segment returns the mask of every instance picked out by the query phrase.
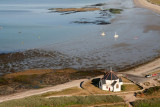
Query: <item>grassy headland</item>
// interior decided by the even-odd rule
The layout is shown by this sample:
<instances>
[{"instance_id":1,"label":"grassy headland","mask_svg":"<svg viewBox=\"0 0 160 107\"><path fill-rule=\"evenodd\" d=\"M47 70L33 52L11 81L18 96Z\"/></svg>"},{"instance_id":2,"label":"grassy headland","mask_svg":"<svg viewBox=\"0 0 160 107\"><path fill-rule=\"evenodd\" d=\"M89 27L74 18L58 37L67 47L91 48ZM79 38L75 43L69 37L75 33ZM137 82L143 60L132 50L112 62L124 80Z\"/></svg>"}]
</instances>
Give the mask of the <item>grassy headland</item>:
<instances>
[{"instance_id":1,"label":"grassy headland","mask_svg":"<svg viewBox=\"0 0 160 107\"><path fill-rule=\"evenodd\" d=\"M55 69L46 70L40 69L42 70L28 70L26 71L9 74L7 74L3 76L0 77L0 95L4 95L11 94L17 92L21 92L30 89L35 89L50 86L52 86L68 82L73 80L77 80L79 79L95 77L96 76L101 75L104 73L99 70L91 71L78 71L73 69L69 69L53 70Z\"/></svg>"}]
</instances>

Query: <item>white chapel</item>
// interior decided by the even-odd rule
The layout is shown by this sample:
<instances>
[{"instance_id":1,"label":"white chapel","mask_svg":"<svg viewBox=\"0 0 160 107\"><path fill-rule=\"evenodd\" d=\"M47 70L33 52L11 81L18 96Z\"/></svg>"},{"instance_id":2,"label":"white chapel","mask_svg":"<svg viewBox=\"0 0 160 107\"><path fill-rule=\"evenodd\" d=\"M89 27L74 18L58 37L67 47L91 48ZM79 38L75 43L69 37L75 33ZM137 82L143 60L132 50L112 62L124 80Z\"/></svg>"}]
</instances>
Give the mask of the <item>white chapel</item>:
<instances>
[{"instance_id":1,"label":"white chapel","mask_svg":"<svg viewBox=\"0 0 160 107\"><path fill-rule=\"evenodd\" d=\"M121 85L123 85L122 79L120 78L118 78L118 77L111 69L110 72L108 72L104 75L102 79L100 79L99 84L99 88L103 90L112 91L114 92L121 91Z\"/></svg>"}]
</instances>

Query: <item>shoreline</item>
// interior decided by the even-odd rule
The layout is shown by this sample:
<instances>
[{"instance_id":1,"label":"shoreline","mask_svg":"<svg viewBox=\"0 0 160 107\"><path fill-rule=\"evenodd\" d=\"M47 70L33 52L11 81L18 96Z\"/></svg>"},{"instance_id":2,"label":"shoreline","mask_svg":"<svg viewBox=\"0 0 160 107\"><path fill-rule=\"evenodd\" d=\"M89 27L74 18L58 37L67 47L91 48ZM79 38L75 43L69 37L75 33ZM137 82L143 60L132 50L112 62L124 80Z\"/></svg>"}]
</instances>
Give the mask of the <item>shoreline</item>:
<instances>
[{"instance_id":1,"label":"shoreline","mask_svg":"<svg viewBox=\"0 0 160 107\"><path fill-rule=\"evenodd\" d=\"M61 58L61 54L62 55L65 56L65 55L61 53L54 51L56 52L51 53L49 51L39 50L38 49L34 49L34 50L21 51L17 52L4 53L0 53L0 57L3 63L9 63L8 60L12 62L15 62L21 60L19 61L30 58L32 60L33 55L35 59L36 58L45 57L49 57L51 56L47 54L49 53L49 54L53 54L53 55L58 57L56 58ZM57 67L55 64L55 68L49 67L47 67L47 68L43 66L40 68L32 68L26 69L20 68L18 65L16 69L12 68L11 71L8 71L8 69L1 69L6 72L1 72L0 75L1 76L8 74L17 73L28 70L37 70L44 69L42 70L51 69L64 69L68 68L73 69L80 71L97 70L102 70L106 69L102 67L100 68L89 67L85 66L81 68L67 67L62 67L58 68L58 66L62 66L64 64L59 64ZM155 55L157 56L152 56L152 57L141 60L140 60L137 62L132 63L124 66L123 67L117 66L114 67L115 71L120 72L124 72L133 71L131 70L136 69L143 66L148 65L146 64L151 63L158 59L160 60L160 54ZM66 59L66 57L63 57L63 59ZM58 53L60 56L57 56ZM30 66L26 65L29 67L32 67ZM43 53L46 52L46 54ZM43 54L40 53L42 52ZM28 54L29 53L31 54ZM159 65L160 67L160 64Z\"/></svg>"},{"instance_id":2,"label":"shoreline","mask_svg":"<svg viewBox=\"0 0 160 107\"><path fill-rule=\"evenodd\" d=\"M149 9L159 14L160 14L160 6L155 4L153 4L149 2L146 0L133 0L133 1L136 6Z\"/></svg>"}]
</instances>

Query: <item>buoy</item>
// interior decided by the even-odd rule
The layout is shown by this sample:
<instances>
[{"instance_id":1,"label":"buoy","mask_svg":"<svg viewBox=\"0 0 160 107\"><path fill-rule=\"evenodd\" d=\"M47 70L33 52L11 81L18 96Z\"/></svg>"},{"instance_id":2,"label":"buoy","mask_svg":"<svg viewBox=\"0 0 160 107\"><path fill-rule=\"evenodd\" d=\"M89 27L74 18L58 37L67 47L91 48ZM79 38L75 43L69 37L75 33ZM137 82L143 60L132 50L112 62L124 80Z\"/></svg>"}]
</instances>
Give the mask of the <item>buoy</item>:
<instances>
[{"instance_id":1,"label":"buoy","mask_svg":"<svg viewBox=\"0 0 160 107\"><path fill-rule=\"evenodd\" d=\"M102 31L101 36L105 36L106 35L104 31L103 33Z\"/></svg>"},{"instance_id":2,"label":"buoy","mask_svg":"<svg viewBox=\"0 0 160 107\"><path fill-rule=\"evenodd\" d=\"M37 38L40 39L40 36Z\"/></svg>"},{"instance_id":3,"label":"buoy","mask_svg":"<svg viewBox=\"0 0 160 107\"><path fill-rule=\"evenodd\" d=\"M114 37L116 39L120 36L116 34L116 31Z\"/></svg>"}]
</instances>

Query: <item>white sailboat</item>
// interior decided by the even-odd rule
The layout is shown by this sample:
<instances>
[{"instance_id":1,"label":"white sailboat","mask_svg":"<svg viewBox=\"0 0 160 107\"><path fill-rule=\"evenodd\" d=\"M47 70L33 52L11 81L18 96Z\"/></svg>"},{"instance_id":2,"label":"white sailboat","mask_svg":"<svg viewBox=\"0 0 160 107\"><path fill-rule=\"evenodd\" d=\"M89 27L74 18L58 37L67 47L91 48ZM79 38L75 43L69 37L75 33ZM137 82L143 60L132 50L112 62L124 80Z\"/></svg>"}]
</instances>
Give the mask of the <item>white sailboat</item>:
<instances>
[{"instance_id":1,"label":"white sailboat","mask_svg":"<svg viewBox=\"0 0 160 107\"><path fill-rule=\"evenodd\" d=\"M104 31L103 33L102 31L101 36L105 36L106 35Z\"/></svg>"},{"instance_id":2,"label":"white sailboat","mask_svg":"<svg viewBox=\"0 0 160 107\"><path fill-rule=\"evenodd\" d=\"M116 31L114 37L116 39L120 36L116 34Z\"/></svg>"}]
</instances>

